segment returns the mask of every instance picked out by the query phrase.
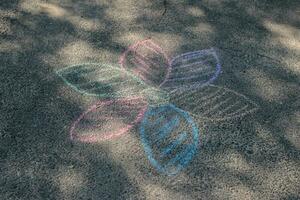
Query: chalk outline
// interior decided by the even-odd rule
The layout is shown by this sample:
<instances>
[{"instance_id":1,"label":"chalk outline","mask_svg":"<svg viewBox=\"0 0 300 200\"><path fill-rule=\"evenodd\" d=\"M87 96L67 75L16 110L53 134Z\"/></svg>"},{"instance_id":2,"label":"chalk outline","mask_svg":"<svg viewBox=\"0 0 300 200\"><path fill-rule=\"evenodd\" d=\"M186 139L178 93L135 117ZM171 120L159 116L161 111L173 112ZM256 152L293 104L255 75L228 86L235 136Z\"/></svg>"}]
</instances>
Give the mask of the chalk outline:
<instances>
[{"instance_id":1,"label":"chalk outline","mask_svg":"<svg viewBox=\"0 0 300 200\"><path fill-rule=\"evenodd\" d=\"M125 69L125 66L122 65L122 61L124 62L129 51L143 44L148 42L156 48L158 48L159 52L152 48L152 50L158 53L162 53L167 60L169 67L166 74L164 81L158 86L158 88L154 87L154 88L150 87L144 90L158 89L159 87L163 86L166 81L171 79L168 79L172 69L172 67L177 59L187 60L199 57L204 54L207 54L207 52L212 53L217 62L216 69L214 75L206 82L198 84L193 84L188 86L180 87L174 90L170 91L170 93L177 92L188 89L199 89L207 85L211 85L210 83L216 79L221 72L221 65L218 57L216 52L213 48L207 49L191 52L184 53L175 57L170 61L168 57L160 47L151 41L151 39L146 39L132 45L124 52L120 58L120 63L122 68ZM90 94L80 90L68 81L58 73L65 69L70 68L75 66L86 65L107 66L113 69L113 66L105 63L82 63L78 64L75 64L57 71L57 74L71 87L77 91L83 94L91 96L108 97L124 97L121 95L106 95L108 94L98 95ZM227 88L222 88L232 92L239 96L243 97L244 99L253 104L256 108L253 109L243 114L232 117L228 117L216 120L219 121L230 119L239 118L258 109L258 105L245 96ZM140 78L124 70L122 72L134 78L135 80L143 85L147 85ZM205 118L213 121L217 121L210 118ZM191 112L184 111L183 112L189 113ZM192 112L191 115L196 116ZM145 45L146 49L149 46ZM194 72L193 71L188 72ZM114 100L117 101L119 100Z\"/></svg>"},{"instance_id":2,"label":"chalk outline","mask_svg":"<svg viewBox=\"0 0 300 200\"><path fill-rule=\"evenodd\" d=\"M163 55L167 62L167 66L168 65L166 73L165 78L157 87L159 88L165 83L168 78L171 71L171 62L168 56L165 52L160 46L156 44L150 39L146 39L139 41L129 46L122 54L119 59L119 63L122 69L126 70L125 64L126 60L126 58L129 52L132 51L136 52L135 49L139 46L141 45L146 47L146 48L150 47L147 45L143 45L148 42L156 48L158 48L160 52L157 52L157 54L163 54Z\"/></svg>"},{"instance_id":3,"label":"chalk outline","mask_svg":"<svg viewBox=\"0 0 300 200\"><path fill-rule=\"evenodd\" d=\"M73 122L70 129L70 139L73 141L78 141L88 143L94 143L107 140L118 137L126 133L134 126L141 121L147 109L148 105L147 101L140 97L133 97L131 98L127 98L112 100L100 101L92 105ZM94 135L85 136L81 136L77 135L74 131L75 131L77 125L87 114L96 110L97 108L112 104L116 102L129 102L134 100L141 100L141 103L145 103L145 106L140 108L140 110L136 117L136 119L132 122L123 128L116 131L110 133L108 132L103 133L104 135L105 136L98 135L92 134Z\"/></svg>"},{"instance_id":4,"label":"chalk outline","mask_svg":"<svg viewBox=\"0 0 300 200\"><path fill-rule=\"evenodd\" d=\"M80 93L88 96L107 97L116 97L123 98L121 97L126 97L128 96L118 95L120 94L114 95L110 95L107 93L100 94L85 92L85 90L83 90L79 89L68 81L63 75L64 70L78 66L85 65L94 65L99 67L104 66L112 69L113 70L117 70L119 74L120 72L120 77L122 77L122 73L124 73L124 71L119 68L106 63L78 63L80 64L76 64L65 67L56 71L56 74L63 79L64 82L70 87L76 91ZM135 81L141 85L140 85L145 87L144 91L145 90L147 90L152 87L146 85L140 78L130 73L125 71L126 75L130 77L134 81ZM75 72L77 71L76 69ZM127 79L126 81L128 81ZM108 86L110 86L109 84Z\"/></svg>"},{"instance_id":5,"label":"chalk outline","mask_svg":"<svg viewBox=\"0 0 300 200\"><path fill-rule=\"evenodd\" d=\"M185 119L188 124L191 125L191 129L193 137L193 142L189 145L193 145L193 148L189 150L190 151L185 154L184 160L181 156L176 155L173 159L175 159L176 162L179 159L183 160L183 164L182 162L176 166L176 170L173 172L168 172L167 166L163 166L159 164L159 163L156 159L155 160L153 155L151 145L150 147L148 139L146 139L145 128L148 122L148 115L153 115L154 111L151 110L154 109L150 107L145 114L140 126L140 133L143 147L146 154L150 162L155 168L157 171L163 174L170 176L176 175L179 171L183 170L192 160L195 155L199 145L200 141L199 133L198 129L193 120L186 111L182 110L178 108L172 104L167 104L159 107L164 109L169 107L169 108L174 110Z\"/></svg>"},{"instance_id":6,"label":"chalk outline","mask_svg":"<svg viewBox=\"0 0 300 200\"><path fill-rule=\"evenodd\" d=\"M170 61L161 48L157 46L167 60L169 68L168 68L164 81L157 87L150 87L144 90L158 89L168 81L173 66L176 59L182 58L182 60L186 60L196 58L208 52L212 53L217 62L215 73L208 81L194 84L187 86L180 87L174 90L170 91L170 93L177 92L188 89L199 89L210 85L233 93L238 96L243 98L254 106L254 108L242 114L231 117L227 117L215 120L210 118L203 117L202 119L208 119L211 121L221 121L229 119L231 120L236 118L240 118L258 109L258 105L244 95L229 89L209 84L212 82L218 77L221 72L221 65L215 50L212 48L207 50L203 50L185 53L175 57ZM183 116L188 123L191 124L193 133L197 130L197 137L194 133L193 138L196 142L189 144L185 150L178 155L176 155L166 166L161 166L153 156L149 155L146 151L151 152L151 146L144 142L142 136L142 142L146 153L151 164L160 172L169 175L175 175L189 164L195 155L198 148L199 136L198 129L189 114L190 112L178 108L172 104L168 104L163 106L165 107L169 106L172 107ZM92 112L100 106L104 106L117 101L122 101L122 99L118 99L105 102L99 102L90 107L86 112L82 113L76 121L71 125L70 136L71 140L77 140L90 143L107 140L113 138L118 137L124 134L143 119L141 127L141 131L143 131L142 127L147 119L144 115L147 110L147 101L145 102L145 107L140 110L135 120L125 127L118 133L113 132L106 134L102 138L96 135L94 136L84 136L78 137L74 132L76 126L84 117L87 113ZM113 68L113 66L105 63L81 63L79 64L75 64L57 71L56 72L64 81L68 85L80 93L91 96L108 97L108 96L117 97L114 95L105 96L108 94L100 95L95 95L84 92L76 87L64 78L60 72L69 68L76 66L85 65L108 66L109 68ZM164 148L163 153L165 155L169 153L176 145L186 138L186 132L180 134L180 137ZM126 71L124 66L121 64L123 68L122 72L131 77L136 81L144 86L148 85L138 77ZM179 161L176 167L176 171L169 173L168 172L169 163L171 165ZM144 43L142 41L130 46L133 47ZM205 62L200 62L192 63L193 66L200 63L204 64ZM126 50L123 56L123 63L126 58ZM191 70L189 72L199 71L199 69ZM237 112L229 113L229 116L234 114ZM147 38L144 42L148 41L153 42ZM191 113L192 116L200 116ZM120 57L120 64L122 60L122 56ZM220 106L216 105L216 109ZM240 109L245 109L245 106ZM153 43L155 47L157 45ZM130 47L127 50L130 51ZM116 96L120 98L120 96Z\"/></svg>"},{"instance_id":7,"label":"chalk outline","mask_svg":"<svg viewBox=\"0 0 300 200\"><path fill-rule=\"evenodd\" d=\"M236 95L236 97L240 97L246 101L248 103L245 105L253 105L254 108L253 108L246 112L238 115L234 115L233 118L230 114L228 117L217 118L214 118L204 117L199 114L195 114L191 111L185 111L196 118L206 121L210 121L219 122L229 120L233 120L239 118L241 118L258 110L259 108L258 104L257 104L253 101L244 95L237 92L233 90L223 87L211 84L210 84L206 87L210 87L210 86L218 89L217 92L214 92L214 95L222 91L232 93ZM170 97L170 101L172 101L172 95L177 96L179 96L178 100L181 99L179 95L180 95L186 92L180 91L179 94L175 94L179 91L175 91L175 90L171 92ZM194 93L198 92L197 91L196 89L191 91ZM213 98L215 96L210 96L210 98ZM184 94L185 98L187 94ZM198 90L202 88L197 88ZM180 108L181 106L179 105L178 107ZM228 113L231 114L233 113Z\"/></svg>"},{"instance_id":8,"label":"chalk outline","mask_svg":"<svg viewBox=\"0 0 300 200\"><path fill-rule=\"evenodd\" d=\"M167 84L164 88L163 84L162 87L163 88L167 89L165 90L171 89L171 91L177 91L188 90L186 89L191 90L204 87L210 84L218 78L222 71L221 68L220 60L219 59L216 51L215 48L209 48L211 49L206 49L190 52L189 52L176 56L172 59L171 60L171 70L170 75L172 72L173 67L175 70L174 65L175 65L177 60L182 60L180 61L186 60L190 60L191 58L200 57L203 55L211 55L215 58L217 62L215 70L215 72L207 81L203 81L199 83L190 84L185 86L180 86L183 84L179 84L176 86L167 86ZM169 81L167 80L173 80L168 78L165 82L166 83ZM177 89L172 89L172 88L176 88Z\"/></svg>"},{"instance_id":9,"label":"chalk outline","mask_svg":"<svg viewBox=\"0 0 300 200\"><path fill-rule=\"evenodd\" d=\"M142 97L146 97L151 103L153 105L162 104L159 102L163 100L155 98L150 98L154 95L152 93L147 91L154 91L160 92L158 93L162 95L155 95L159 97L163 95L164 98L167 102L169 98L167 92L163 90L159 90L159 89L153 86L151 86L147 84L138 77L135 75L129 72L107 63L77 63L79 64L74 64L63 68L56 71L55 73L71 88L77 92L84 95L97 97L104 98L110 97L119 98L131 98L129 97L133 95L131 93L127 93L126 91L131 90L133 90L128 92L134 92L138 89L139 90L140 88L141 92L140 93ZM99 94L95 93L90 93L83 89L80 89L73 84L68 81L63 75L65 70L67 70L73 68L77 66L83 66L85 65L89 65L99 67L104 66L102 67L107 67L106 71L115 70L120 74L120 79L123 75L127 75L131 80L126 79L126 81L124 78L124 82L132 81L137 82L137 86L127 89L121 90L121 93L117 92L113 93L103 93ZM106 87L110 87L117 83L111 83ZM71 72L70 73L77 71L81 69L78 69ZM123 82L122 83L118 83L120 86Z\"/></svg>"}]
</instances>

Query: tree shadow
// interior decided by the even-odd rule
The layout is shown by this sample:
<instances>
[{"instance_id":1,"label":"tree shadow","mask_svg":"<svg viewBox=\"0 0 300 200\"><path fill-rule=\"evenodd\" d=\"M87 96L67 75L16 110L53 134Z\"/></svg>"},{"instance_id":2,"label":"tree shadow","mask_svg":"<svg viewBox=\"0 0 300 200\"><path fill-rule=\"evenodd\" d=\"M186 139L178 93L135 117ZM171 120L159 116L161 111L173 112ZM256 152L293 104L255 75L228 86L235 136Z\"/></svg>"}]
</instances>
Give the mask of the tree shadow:
<instances>
[{"instance_id":1,"label":"tree shadow","mask_svg":"<svg viewBox=\"0 0 300 200\"><path fill-rule=\"evenodd\" d=\"M276 191L264 190L267 184L261 180L267 177L256 169L260 167L266 171L276 171L283 161L291 162L286 167L293 170L293 163L298 163L300 153L298 148L286 137L286 128L282 125L275 126L274 122L278 123L283 119L294 114L300 110L297 101L299 94L299 75L290 69L284 60L299 55L299 51L291 49L286 46L275 41L276 34L266 24L274 22L274 24L279 23L296 28L299 22L294 19L289 20L289 15L295 12L295 6L300 4L296 1L285 2L281 1L272 2L268 1L253 2L239 1L225 1L221 2L199 1L177 2L169 1L169 7L160 24L150 23L144 23L149 17L146 12L141 12L140 17L135 21L154 35L161 33L167 34L171 37L179 36L181 42L176 50L170 51L181 53L210 48L210 45L218 48L222 63L223 73L216 82L217 85L226 87L243 94L258 103L260 109L257 113L246 118L219 123L204 122L198 119L200 128L203 132L203 145L199 151L199 156L186 171L186 175L199 181L192 183L196 185L206 184L203 178L207 172L211 178L209 182L211 190L203 189L198 193L207 192L212 196L202 196L202 198L215 199L224 197L216 195L218 189L222 188L224 193L238 185L245 185L256 198L263 196L268 199L275 192L275 198L283 198L286 194L283 190L293 184L299 183L299 175L292 184L287 180L293 176L288 174L286 178L281 178L286 185ZM238 159L246 164L253 172L245 172L241 169L233 170L237 172L232 173L227 166L228 159L236 154L241 155ZM188 185L183 184L175 189L177 192L182 191L189 195L191 190L184 188ZM152 9L161 9L159 5L153 3ZM288 192L297 195L297 190L293 189ZM159 17L153 16L152 22L158 21ZM170 181L165 181L164 185L169 185ZM214 169L211 173L206 167ZM197 169L203 169L203 171L197 173Z\"/></svg>"},{"instance_id":2,"label":"tree shadow","mask_svg":"<svg viewBox=\"0 0 300 200\"><path fill-rule=\"evenodd\" d=\"M165 12L163 2L145 2L138 4L138 16L134 22L124 23L107 12L110 4L81 2L75 11L73 5L79 1L63 1L63 11L56 6L43 5L48 9L36 12L17 8L19 1L5 1L0 8L18 12L16 16L5 16L4 19L10 27L0 38L10 46L1 46L0 58L1 62L0 84L1 90L0 142L1 174L1 196L7 199L108 199L117 198L130 199L136 194L141 198L146 195L145 191L140 189L144 183L166 189L162 192L155 189L146 194L161 193L180 195L192 199L214 199L235 198L249 198L248 194L254 199L291 199L299 197L296 187L299 183L299 176L295 171L300 169L293 164L299 162L299 149L286 137L287 129L281 121L299 111L299 104L297 100L299 95L299 75L285 62L298 52L275 40L282 27L294 28L300 25L293 11L297 8L298 1L257 1L253 2L241 1L188 1L168 1ZM127 30L162 39L169 37L171 42L180 38L173 45L177 48L169 49L174 55L207 48L213 46L219 49L223 72L215 84L244 94L260 106L260 111L241 120L236 120L219 123L205 122L196 118L202 135L201 141L202 145L195 160L180 175L170 178L156 174L143 154L140 143L129 143L138 146L139 153L133 156L130 165L136 165L137 172L133 176L143 176L143 182L132 183L132 175L127 174L127 167L119 163L111 154L111 146L107 143L91 145L73 143L68 139L69 127L73 119L83 112L83 107L80 97L62 86L63 82L55 77L54 68L61 64L68 65L70 61L59 53L70 43L80 40L85 41L94 48L106 50L118 57L126 46L115 39L127 34ZM139 140L138 129L126 138ZM89 103L95 99L88 99L84 103ZM111 4L116 8L124 5ZM81 61L87 61L89 54ZM98 28L95 21L102 25ZM121 141L118 147L123 147Z\"/></svg>"},{"instance_id":3,"label":"tree shadow","mask_svg":"<svg viewBox=\"0 0 300 200\"><path fill-rule=\"evenodd\" d=\"M65 46L66 42L74 40L78 37L74 24L48 15L42 12L36 13L15 9L21 3L17 2L6 1L0 6L4 9L13 9L18 17L6 17L5 20L9 23L11 31L1 35L1 41L12 45L3 50L1 46L0 58L1 62L0 75L1 98L0 149L1 164L0 196L4 199L114 199L127 198L131 195L139 192L131 182L122 166L112 159L107 146L97 145L74 144L69 138L69 127L73 119L84 111L80 102L82 97L68 88L64 87L64 83L55 73L55 67L59 67L52 61L48 62L45 58L53 56ZM84 9L94 10L93 4ZM96 100L88 98L86 102L90 103ZM16 48L10 48L15 44Z\"/></svg>"}]
</instances>

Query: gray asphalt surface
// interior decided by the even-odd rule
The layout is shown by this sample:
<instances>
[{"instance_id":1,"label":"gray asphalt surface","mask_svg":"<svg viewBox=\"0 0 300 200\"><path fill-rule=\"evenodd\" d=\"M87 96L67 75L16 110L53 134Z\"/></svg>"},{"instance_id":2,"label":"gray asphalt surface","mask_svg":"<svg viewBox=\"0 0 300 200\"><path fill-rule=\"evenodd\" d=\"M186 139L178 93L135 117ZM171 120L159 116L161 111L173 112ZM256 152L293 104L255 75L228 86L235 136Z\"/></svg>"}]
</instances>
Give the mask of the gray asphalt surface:
<instances>
[{"instance_id":1,"label":"gray asphalt surface","mask_svg":"<svg viewBox=\"0 0 300 200\"><path fill-rule=\"evenodd\" d=\"M35 199L154 199L287 199L300 199L300 23L300 0L257 0L253 1L213 0L194 1L186 0L147 1L119 0L112 1L96 0L85 1L79 0L0 0L0 166L0 200ZM115 140L88 144L70 142L69 131L72 122L94 102L99 99L82 95L71 89L56 75L55 71L69 65L86 62L107 63L117 64L121 54L129 45L149 37L163 48L171 57L182 53L214 47L217 51L222 65L222 73L214 83L217 87L227 88L245 96L260 107L257 111L242 118L222 121L208 121L194 117L200 132L201 146L197 154L189 165L176 176L170 177L157 173L146 157L140 139L138 126L125 135Z\"/></svg>"}]
</instances>

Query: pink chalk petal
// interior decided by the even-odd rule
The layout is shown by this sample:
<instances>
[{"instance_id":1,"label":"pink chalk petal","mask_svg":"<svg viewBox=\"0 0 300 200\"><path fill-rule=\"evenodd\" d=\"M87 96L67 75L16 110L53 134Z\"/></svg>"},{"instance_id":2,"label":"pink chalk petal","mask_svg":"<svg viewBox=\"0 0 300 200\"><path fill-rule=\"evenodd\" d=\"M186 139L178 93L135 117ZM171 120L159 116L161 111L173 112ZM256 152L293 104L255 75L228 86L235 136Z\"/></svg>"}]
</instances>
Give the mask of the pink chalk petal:
<instances>
[{"instance_id":1,"label":"pink chalk petal","mask_svg":"<svg viewBox=\"0 0 300 200\"><path fill-rule=\"evenodd\" d=\"M79 116L73 123L70 130L70 139L76 141L87 143L93 143L108 140L119 137L126 133L135 125L141 121L147 108L147 102L143 98L139 97L131 97L133 98L128 98L113 100L100 101L93 105L86 111Z\"/></svg>"},{"instance_id":2,"label":"pink chalk petal","mask_svg":"<svg viewBox=\"0 0 300 200\"><path fill-rule=\"evenodd\" d=\"M170 60L167 55L160 46L156 44L150 39L146 39L138 42L128 47L128 49L120 56L119 62L122 68L128 70L132 72L139 77L143 79L146 83L151 85L160 87L166 80L169 76L171 68Z\"/></svg>"}]
</instances>

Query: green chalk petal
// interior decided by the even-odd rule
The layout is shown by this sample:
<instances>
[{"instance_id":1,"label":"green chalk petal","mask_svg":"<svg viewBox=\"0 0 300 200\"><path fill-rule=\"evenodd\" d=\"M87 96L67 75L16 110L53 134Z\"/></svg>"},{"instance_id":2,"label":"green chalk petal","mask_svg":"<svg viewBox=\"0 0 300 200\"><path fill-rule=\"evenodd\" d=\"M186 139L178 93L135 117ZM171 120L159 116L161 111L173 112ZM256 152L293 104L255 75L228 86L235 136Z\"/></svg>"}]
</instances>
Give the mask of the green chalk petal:
<instances>
[{"instance_id":1,"label":"green chalk petal","mask_svg":"<svg viewBox=\"0 0 300 200\"><path fill-rule=\"evenodd\" d=\"M61 69L55 72L63 79L66 84L76 91L80 93L89 96L104 97L110 97L119 98L135 96L143 96L148 99L150 104L158 104L163 103L168 101L167 94L160 90L154 87L149 86L142 80L138 77L118 67L109 64L95 63L83 63L74 65Z\"/></svg>"}]
</instances>

